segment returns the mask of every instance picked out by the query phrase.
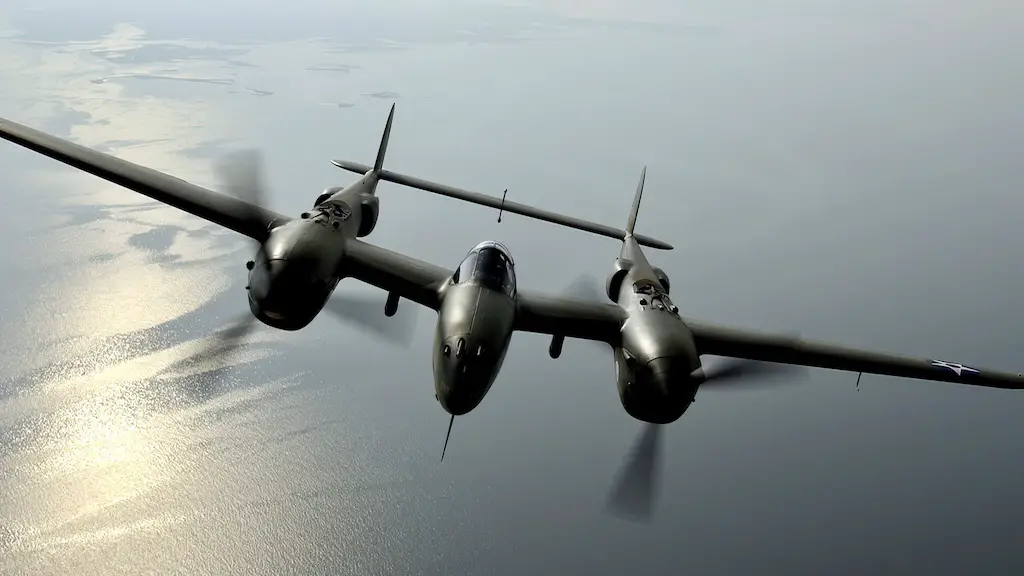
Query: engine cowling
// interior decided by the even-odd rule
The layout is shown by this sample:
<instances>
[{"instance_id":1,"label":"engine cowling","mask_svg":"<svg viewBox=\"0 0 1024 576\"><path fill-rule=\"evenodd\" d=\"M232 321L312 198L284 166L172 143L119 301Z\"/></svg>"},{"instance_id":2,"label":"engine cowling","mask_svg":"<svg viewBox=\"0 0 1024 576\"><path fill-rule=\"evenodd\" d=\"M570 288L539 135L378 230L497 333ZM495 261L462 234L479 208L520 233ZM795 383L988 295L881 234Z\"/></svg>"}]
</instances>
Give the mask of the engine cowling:
<instances>
[{"instance_id":1,"label":"engine cowling","mask_svg":"<svg viewBox=\"0 0 1024 576\"><path fill-rule=\"evenodd\" d=\"M666 294L670 294L670 282L669 278L665 272L661 268L657 267L653 267L653 270L658 280L661 284L664 289Z\"/></svg>"},{"instance_id":2,"label":"engine cowling","mask_svg":"<svg viewBox=\"0 0 1024 576\"><path fill-rule=\"evenodd\" d=\"M360 204L361 212L360 225L356 236L361 237L368 236L374 229L378 220L379 210L379 202L377 196L365 196Z\"/></svg>"}]
</instances>

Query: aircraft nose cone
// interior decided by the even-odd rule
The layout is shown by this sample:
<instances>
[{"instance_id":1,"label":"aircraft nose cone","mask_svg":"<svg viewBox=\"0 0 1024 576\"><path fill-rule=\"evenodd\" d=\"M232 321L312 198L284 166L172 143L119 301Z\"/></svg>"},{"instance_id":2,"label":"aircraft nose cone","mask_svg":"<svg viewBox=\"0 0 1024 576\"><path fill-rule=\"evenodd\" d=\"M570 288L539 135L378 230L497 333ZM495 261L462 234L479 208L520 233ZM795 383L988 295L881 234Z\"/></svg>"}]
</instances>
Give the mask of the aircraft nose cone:
<instances>
[{"instance_id":1,"label":"aircraft nose cone","mask_svg":"<svg viewBox=\"0 0 1024 576\"><path fill-rule=\"evenodd\" d=\"M490 373L490 365L480 346L471 347L464 335L446 339L445 344L448 348L448 354L445 355L443 375L445 394L445 408L452 414L461 415L470 411L479 404L487 390Z\"/></svg>"},{"instance_id":2,"label":"aircraft nose cone","mask_svg":"<svg viewBox=\"0 0 1024 576\"><path fill-rule=\"evenodd\" d=\"M453 362L452 369L448 371L446 379L446 392L442 403L447 411L454 415L463 415L474 409L483 397L480 393L481 387L475 374L469 370L467 365L461 362Z\"/></svg>"}]
</instances>

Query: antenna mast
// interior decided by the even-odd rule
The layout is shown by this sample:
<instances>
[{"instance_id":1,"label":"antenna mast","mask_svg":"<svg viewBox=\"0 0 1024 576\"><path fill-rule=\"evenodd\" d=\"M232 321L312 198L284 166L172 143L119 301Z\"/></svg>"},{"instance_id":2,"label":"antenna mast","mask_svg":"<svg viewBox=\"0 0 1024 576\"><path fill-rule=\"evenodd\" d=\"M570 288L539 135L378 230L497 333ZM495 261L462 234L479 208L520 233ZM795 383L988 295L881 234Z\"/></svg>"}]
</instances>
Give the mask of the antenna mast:
<instances>
[{"instance_id":1,"label":"antenna mast","mask_svg":"<svg viewBox=\"0 0 1024 576\"><path fill-rule=\"evenodd\" d=\"M441 458L442 462L444 457L446 450L447 445L449 440L454 420L454 414L453 414L450 421L446 436L442 453Z\"/></svg>"}]
</instances>

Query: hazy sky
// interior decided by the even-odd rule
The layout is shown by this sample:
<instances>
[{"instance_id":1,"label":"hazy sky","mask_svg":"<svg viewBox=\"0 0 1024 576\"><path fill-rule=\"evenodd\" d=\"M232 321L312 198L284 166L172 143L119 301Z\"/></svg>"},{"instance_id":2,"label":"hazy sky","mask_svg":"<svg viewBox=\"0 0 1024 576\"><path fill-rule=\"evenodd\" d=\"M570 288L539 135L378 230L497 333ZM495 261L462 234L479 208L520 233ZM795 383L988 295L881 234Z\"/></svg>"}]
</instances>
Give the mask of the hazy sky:
<instances>
[{"instance_id":1,"label":"hazy sky","mask_svg":"<svg viewBox=\"0 0 1024 576\"><path fill-rule=\"evenodd\" d=\"M259 330L243 365L210 375L182 373L171 365L247 309L243 287L251 245L229 233L7 143L0 143L4 190L0 354L0 543L4 568L16 574L212 573L721 574L1004 574L1024 572L1023 394L869 376L815 371L788 388L699 393L697 403L665 435L665 470L655 523L640 526L609 517L602 508L618 467L641 427L619 405L609 353L576 342L551 361L544 337L517 333L497 384L477 410L455 422L446 460L438 462L447 419L434 399L429 365L434 314L421 310L409 350L364 338L357 329L325 316L298 333ZM157 9L122 0L87 6L67 0L14 0L0 10L0 115L202 184L216 187L210 163L230 148L256 146L265 154L272 209L298 214L325 188L355 179L330 165L332 157L372 162L390 103L398 103L386 167L439 180L622 227L642 166L649 169L638 228L678 247L648 255L671 276L674 299L686 316L991 368L1021 370L1024 335L1022 249L1024 161L1024 12L1013 2L896 1L645 2L391 2L386 10L367 2L168 2ZM582 272L603 278L619 248L614 241L510 216L498 225L495 211L384 184L374 243L454 268L476 242L496 238L512 248L520 286L557 293ZM375 293L347 281L338 291Z\"/></svg>"}]
</instances>

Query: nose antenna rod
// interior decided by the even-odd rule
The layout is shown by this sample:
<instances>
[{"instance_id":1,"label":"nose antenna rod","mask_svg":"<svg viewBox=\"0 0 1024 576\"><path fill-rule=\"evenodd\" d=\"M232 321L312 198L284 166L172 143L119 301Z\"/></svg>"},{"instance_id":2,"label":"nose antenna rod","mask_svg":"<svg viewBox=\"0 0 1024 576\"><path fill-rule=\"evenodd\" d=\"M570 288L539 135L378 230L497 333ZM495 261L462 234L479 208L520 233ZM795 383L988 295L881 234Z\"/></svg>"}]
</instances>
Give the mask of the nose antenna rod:
<instances>
[{"instance_id":1,"label":"nose antenna rod","mask_svg":"<svg viewBox=\"0 0 1024 576\"><path fill-rule=\"evenodd\" d=\"M454 413L451 417L444 444L442 452L441 459L443 461L447 446L450 436L454 419Z\"/></svg>"}]
</instances>

